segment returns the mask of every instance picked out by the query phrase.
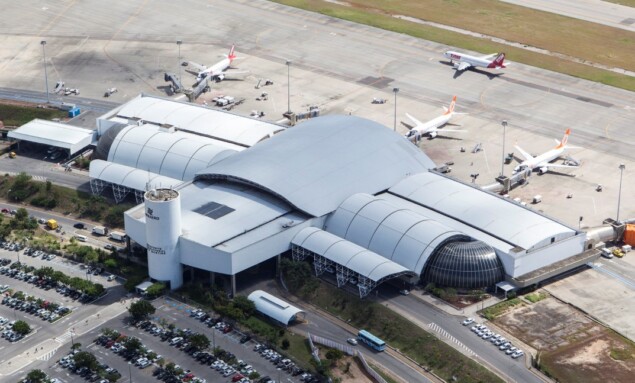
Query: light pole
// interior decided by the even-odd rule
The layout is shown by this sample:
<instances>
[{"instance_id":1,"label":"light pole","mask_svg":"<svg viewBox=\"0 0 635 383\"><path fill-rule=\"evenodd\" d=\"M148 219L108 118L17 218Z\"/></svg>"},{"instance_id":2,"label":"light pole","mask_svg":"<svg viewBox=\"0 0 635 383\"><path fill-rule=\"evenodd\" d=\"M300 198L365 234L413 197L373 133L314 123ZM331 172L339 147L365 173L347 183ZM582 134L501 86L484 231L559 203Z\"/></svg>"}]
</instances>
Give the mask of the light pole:
<instances>
[{"instance_id":1,"label":"light pole","mask_svg":"<svg viewBox=\"0 0 635 383\"><path fill-rule=\"evenodd\" d=\"M505 154L505 144L506 128L508 124L507 120L503 120L501 124L502 124L503 128L503 135L502 154L501 173L500 175L503 176L504 174Z\"/></svg>"},{"instance_id":2,"label":"light pole","mask_svg":"<svg viewBox=\"0 0 635 383\"><path fill-rule=\"evenodd\" d=\"M292 61L288 60L286 60L286 64L288 68L288 109L287 113L291 113L290 104L290 67L292 63Z\"/></svg>"},{"instance_id":3,"label":"light pole","mask_svg":"<svg viewBox=\"0 0 635 383\"><path fill-rule=\"evenodd\" d=\"M394 114L393 129L395 133L396 131L396 124L397 116L396 118L397 112L397 93L399 92L399 88L395 88L397 87L393 88L394 96Z\"/></svg>"},{"instance_id":4,"label":"light pole","mask_svg":"<svg viewBox=\"0 0 635 383\"><path fill-rule=\"evenodd\" d=\"M133 363L129 362L128 361L129 371L129 382L132 383L131 368L131 364Z\"/></svg>"},{"instance_id":5,"label":"light pole","mask_svg":"<svg viewBox=\"0 0 635 383\"><path fill-rule=\"evenodd\" d=\"M48 82L47 71L46 61L45 50L46 41L44 40L41 41L41 42L43 54L43 59L45 76L46 94L47 99L47 103L50 103L49 94Z\"/></svg>"},{"instance_id":6,"label":"light pole","mask_svg":"<svg viewBox=\"0 0 635 383\"><path fill-rule=\"evenodd\" d=\"M74 336L73 338L74 333L73 329L70 330L71 340L72 340L71 343L71 351L74 344Z\"/></svg>"},{"instance_id":7,"label":"light pole","mask_svg":"<svg viewBox=\"0 0 635 383\"><path fill-rule=\"evenodd\" d=\"M178 47L178 60L179 76L179 81L181 81L181 54L180 52L181 48L182 40L177 40L176 43Z\"/></svg>"},{"instance_id":8,"label":"light pole","mask_svg":"<svg viewBox=\"0 0 635 383\"><path fill-rule=\"evenodd\" d=\"M622 180L623 172L625 168L625 163L624 165L623 163L619 165L620 173L620 179L618 196L617 215L616 221L619 223L620 207L621 198Z\"/></svg>"}]
</instances>

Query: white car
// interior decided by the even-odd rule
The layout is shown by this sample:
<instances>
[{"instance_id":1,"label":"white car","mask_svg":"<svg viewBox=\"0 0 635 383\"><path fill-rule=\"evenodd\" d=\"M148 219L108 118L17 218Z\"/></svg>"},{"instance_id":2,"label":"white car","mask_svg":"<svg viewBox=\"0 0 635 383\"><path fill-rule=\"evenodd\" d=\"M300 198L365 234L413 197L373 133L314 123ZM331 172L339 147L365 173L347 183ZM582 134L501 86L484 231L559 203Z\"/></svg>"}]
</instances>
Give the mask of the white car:
<instances>
[{"instance_id":1,"label":"white car","mask_svg":"<svg viewBox=\"0 0 635 383\"><path fill-rule=\"evenodd\" d=\"M505 350L505 353L508 355L510 355L518 351L519 349L516 347L510 347L509 349Z\"/></svg>"},{"instance_id":2,"label":"white car","mask_svg":"<svg viewBox=\"0 0 635 383\"><path fill-rule=\"evenodd\" d=\"M110 281L112 281L116 279L116 276L111 274L112 275L108 276L107 280Z\"/></svg>"},{"instance_id":3,"label":"white car","mask_svg":"<svg viewBox=\"0 0 635 383\"><path fill-rule=\"evenodd\" d=\"M473 323L474 323L474 319L472 318L468 318L466 319L461 323L465 326L467 326Z\"/></svg>"},{"instance_id":4,"label":"white car","mask_svg":"<svg viewBox=\"0 0 635 383\"><path fill-rule=\"evenodd\" d=\"M521 350L519 350L517 351L510 356L515 359L520 357L524 355L524 352Z\"/></svg>"},{"instance_id":5,"label":"white car","mask_svg":"<svg viewBox=\"0 0 635 383\"><path fill-rule=\"evenodd\" d=\"M352 345L357 345L358 343L357 339L353 338L348 338L347 341L349 343Z\"/></svg>"}]
</instances>

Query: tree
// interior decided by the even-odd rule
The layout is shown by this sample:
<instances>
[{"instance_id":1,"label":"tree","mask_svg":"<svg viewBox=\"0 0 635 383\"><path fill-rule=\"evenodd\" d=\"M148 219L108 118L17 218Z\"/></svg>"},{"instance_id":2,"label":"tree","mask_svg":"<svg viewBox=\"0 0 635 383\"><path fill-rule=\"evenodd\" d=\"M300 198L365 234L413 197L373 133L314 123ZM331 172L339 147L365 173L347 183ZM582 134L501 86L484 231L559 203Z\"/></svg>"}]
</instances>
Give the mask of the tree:
<instances>
[{"instance_id":1,"label":"tree","mask_svg":"<svg viewBox=\"0 0 635 383\"><path fill-rule=\"evenodd\" d=\"M130 305L129 312L132 316L135 321L144 320L149 316L155 313L155 309L153 305L149 302L144 300L140 300Z\"/></svg>"},{"instance_id":2,"label":"tree","mask_svg":"<svg viewBox=\"0 0 635 383\"><path fill-rule=\"evenodd\" d=\"M188 340L191 345L195 347L199 350L208 348L210 344L210 341L205 335L196 333L190 336Z\"/></svg>"},{"instance_id":3,"label":"tree","mask_svg":"<svg viewBox=\"0 0 635 383\"><path fill-rule=\"evenodd\" d=\"M146 289L148 290L146 290L147 297L151 299L159 296L162 295L166 288L166 285L162 283L155 283Z\"/></svg>"},{"instance_id":4,"label":"tree","mask_svg":"<svg viewBox=\"0 0 635 383\"><path fill-rule=\"evenodd\" d=\"M98 364L96 358L91 352L81 351L74 355L74 359L76 367L86 367L92 370L96 369Z\"/></svg>"},{"instance_id":5,"label":"tree","mask_svg":"<svg viewBox=\"0 0 635 383\"><path fill-rule=\"evenodd\" d=\"M327 359L335 361L341 359L343 356L343 352L337 349L329 349L326 353L326 355L325 355Z\"/></svg>"},{"instance_id":6,"label":"tree","mask_svg":"<svg viewBox=\"0 0 635 383\"><path fill-rule=\"evenodd\" d=\"M286 338L282 340L282 344L281 345L282 349L286 350L290 347L290 343L288 339L287 340Z\"/></svg>"},{"instance_id":7,"label":"tree","mask_svg":"<svg viewBox=\"0 0 635 383\"><path fill-rule=\"evenodd\" d=\"M36 369L31 371L27 374L27 378L29 382L34 383L43 383L47 382L47 375L43 371L39 369Z\"/></svg>"},{"instance_id":8,"label":"tree","mask_svg":"<svg viewBox=\"0 0 635 383\"><path fill-rule=\"evenodd\" d=\"M135 350L140 350L142 346L142 342L137 338L131 336L126 339L124 345L128 350L132 350L137 351Z\"/></svg>"},{"instance_id":9,"label":"tree","mask_svg":"<svg viewBox=\"0 0 635 383\"><path fill-rule=\"evenodd\" d=\"M28 334L31 330L30 326L24 321L20 320L15 322L12 328L12 330L19 334L24 335Z\"/></svg>"},{"instance_id":10,"label":"tree","mask_svg":"<svg viewBox=\"0 0 635 383\"><path fill-rule=\"evenodd\" d=\"M255 303L247 297L243 295L237 295L233 300L233 305L242 311L244 318L250 317L256 310Z\"/></svg>"},{"instance_id":11,"label":"tree","mask_svg":"<svg viewBox=\"0 0 635 383\"><path fill-rule=\"evenodd\" d=\"M81 343L77 342L75 343L73 343L71 347L72 350L80 349L81 347Z\"/></svg>"}]
</instances>

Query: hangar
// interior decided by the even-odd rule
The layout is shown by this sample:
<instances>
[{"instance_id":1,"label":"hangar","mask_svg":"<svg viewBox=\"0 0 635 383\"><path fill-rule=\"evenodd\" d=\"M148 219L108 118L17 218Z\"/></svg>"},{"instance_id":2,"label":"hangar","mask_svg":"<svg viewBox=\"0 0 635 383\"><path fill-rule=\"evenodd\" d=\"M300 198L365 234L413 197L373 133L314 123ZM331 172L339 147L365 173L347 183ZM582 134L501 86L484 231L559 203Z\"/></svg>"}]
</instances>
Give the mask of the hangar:
<instances>
[{"instance_id":1,"label":"hangar","mask_svg":"<svg viewBox=\"0 0 635 383\"><path fill-rule=\"evenodd\" d=\"M170 283L172 289L182 285L184 268L227 276L235 293L235 275L265 261L288 254L299 260L311 261L316 275L331 274L339 286L353 285L363 297L379 284L391 278L400 278L411 283L432 281L441 285L463 288L488 287L507 279L513 285L526 275L583 252L586 234L512 201L433 171L435 164L411 143L380 124L355 116L326 116L313 119L219 160L196 172L193 179L173 188L159 188L145 193L145 202L125 212L126 233L135 241L147 247L150 278Z\"/></svg>"},{"instance_id":2,"label":"hangar","mask_svg":"<svg viewBox=\"0 0 635 383\"><path fill-rule=\"evenodd\" d=\"M35 119L8 133L9 138L19 141L26 141L64 149L68 157L91 145L96 138L94 131L62 123L39 119Z\"/></svg>"}]
</instances>

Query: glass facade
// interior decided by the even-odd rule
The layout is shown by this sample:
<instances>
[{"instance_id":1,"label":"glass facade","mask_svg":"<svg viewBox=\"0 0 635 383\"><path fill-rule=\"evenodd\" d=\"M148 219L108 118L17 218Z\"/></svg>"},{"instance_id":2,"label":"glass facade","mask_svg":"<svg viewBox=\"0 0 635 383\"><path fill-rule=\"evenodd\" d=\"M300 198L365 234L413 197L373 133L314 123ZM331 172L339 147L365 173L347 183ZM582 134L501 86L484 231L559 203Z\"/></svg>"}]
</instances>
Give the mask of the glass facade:
<instances>
[{"instance_id":1,"label":"glass facade","mask_svg":"<svg viewBox=\"0 0 635 383\"><path fill-rule=\"evenodd\" d=\"M467 289L481 288L491 286L503 280L504 270L502 265L493 248L484 243L465 236L456 236L449 239L437 248L426 264L423 277L426 282L432 282L440 286Z\"/></svg>"}]
</instances>

